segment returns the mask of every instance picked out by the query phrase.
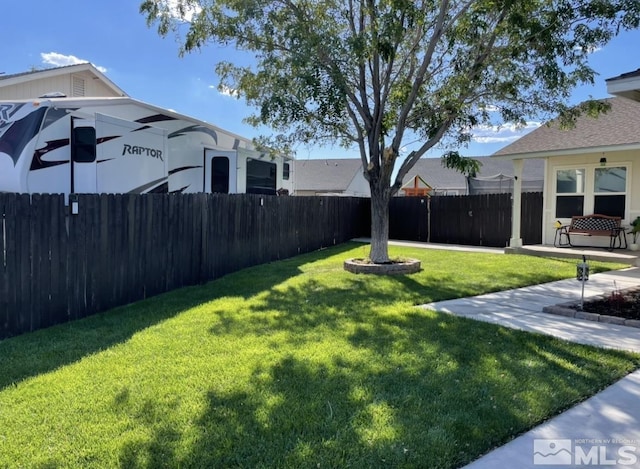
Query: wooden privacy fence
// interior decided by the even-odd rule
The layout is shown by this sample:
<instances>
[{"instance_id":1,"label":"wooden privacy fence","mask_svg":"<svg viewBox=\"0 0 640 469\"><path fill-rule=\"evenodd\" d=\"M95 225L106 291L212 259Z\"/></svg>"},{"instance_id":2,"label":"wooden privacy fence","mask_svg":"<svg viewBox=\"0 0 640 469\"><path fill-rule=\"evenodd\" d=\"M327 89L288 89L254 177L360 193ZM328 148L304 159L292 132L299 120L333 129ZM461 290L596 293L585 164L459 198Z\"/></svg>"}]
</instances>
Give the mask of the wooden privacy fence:
<instances>
[{"instance_id":1,"label":"wooden privacy fence","mask_svg":"<svg viewBox=\"0 0 640 469\"><path fill-rule=\"evenodd\" d=\"M78 195L78 215L71 215L61 195L32 195L0 194L0 339L86 316L184 286L205 282L246 267L289 257L370 234L370 199L334 197L279 197L252 195L175 194L117 195ZM511 200L509 194L422 198L400 197L392 199L390 209L390 238L445 243L503 247L508 243L511 227ZM522 236L525 244L541 243L542 193L522 194Z\"/></svg>"},{"instance_id":2,"label":"wooden privacy fence","mask_svg":"<svg viewBox=\"0 0 640 469\"><path fill-rule=\"evenodd\" d=\"M505 247L508 243L511 233L512 200L510 194L484 194L468 196L399 197L392 199L390 207L390 239L399 239L440 243L498 247ZM522 213L521 234L524 244L540 244L542 240L542 216L543 202L542 193L522 193Z\"/></svg>"},{"instance_id":3,"label":"wooden privacy fence","mask_svg":"<svg viewBox=\"0 0 640 469\"><path fill-rule=\"evenodd\" d=\"M328 197L283 197L248 195L175 194L117 195L78 195L78 215L71 215L62 195L32 195L0 194L0 339L86 316L184 286L205 282L246 267L289 257L339 243L368 233L369 201L365 199Z\"/></svg>"}]
</instances>

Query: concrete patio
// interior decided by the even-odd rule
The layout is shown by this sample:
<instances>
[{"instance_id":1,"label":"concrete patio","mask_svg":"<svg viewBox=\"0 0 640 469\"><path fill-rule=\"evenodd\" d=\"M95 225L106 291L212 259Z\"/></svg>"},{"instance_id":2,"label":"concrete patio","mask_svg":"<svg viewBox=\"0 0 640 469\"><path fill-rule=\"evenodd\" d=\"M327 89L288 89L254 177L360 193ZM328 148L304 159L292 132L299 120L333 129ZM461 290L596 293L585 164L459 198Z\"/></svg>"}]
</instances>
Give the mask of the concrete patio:
<instances>
[{"instance_id":1,"label":"concrete patio","mask_svg":"<svg viewBox=\"0 0 640 469\"><path fill-rule=\"evenodd\" d=\"M640 266L640 251L633 251L626 249L615 249L609 252L606 248L570 247L565 247L559 248L548 245L528 245L518 248L505 247L505 253L512 253L529 255L543 257L570 258L581 259L583 255L589 260L593 260L607 262L616 262L626 264L633 266Z\"/></svg>"}]
</instances>

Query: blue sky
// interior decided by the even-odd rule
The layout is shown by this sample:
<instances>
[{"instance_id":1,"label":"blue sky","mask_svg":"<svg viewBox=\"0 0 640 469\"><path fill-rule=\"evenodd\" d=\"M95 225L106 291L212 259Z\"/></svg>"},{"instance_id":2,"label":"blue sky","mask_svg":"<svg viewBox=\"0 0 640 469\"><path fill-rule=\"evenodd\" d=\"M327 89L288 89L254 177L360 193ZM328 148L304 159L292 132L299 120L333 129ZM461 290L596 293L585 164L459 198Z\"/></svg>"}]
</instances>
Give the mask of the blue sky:
<instances>
[{"instance_id":1,"label":"blue sky","mask_svg":"<svg viewBox=\"0 0 640 469\"><path fill-rule=\"evenodd\" d=\"M211 45L198 52L178 58L178 43L172 35L162 39L153 28L148 28L143 17L139 12L139 0L4 0L2 7L2 40L0 44L0 73L10 74L31 70L88 61L100 68L109 78L134 98L207 121L230 131L250 138L262 134L268 134L268 129L256 129L241 122L251 111L243 102L218 91L214 66L219 59L227 59L234 51ZM591 96L597 98L608 97L604 79L640 68L640 30L621 34L605 48L590 54L591 66L600 74L595 85L576 89L571 101L577 103ZM491 129L476 129L476 139L465 148L460 148L460 153L467 156L490 155L527 131L505 128L498 131ZM308 148L299 147L296 155L298 159L356 157L358 153L337 147ZM533 117L530 130L540 124Z\"/></svg>"}]
</instances>

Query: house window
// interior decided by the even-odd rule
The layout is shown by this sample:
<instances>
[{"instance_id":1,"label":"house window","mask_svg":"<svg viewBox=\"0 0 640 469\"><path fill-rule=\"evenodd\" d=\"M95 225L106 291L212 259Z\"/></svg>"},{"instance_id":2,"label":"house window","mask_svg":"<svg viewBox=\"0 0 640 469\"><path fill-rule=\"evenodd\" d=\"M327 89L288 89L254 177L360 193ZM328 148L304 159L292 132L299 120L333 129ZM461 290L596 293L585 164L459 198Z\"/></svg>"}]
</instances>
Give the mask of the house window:
<instances>
[{"instance_id":1,"label":"house window","mask_svg":"<svg viewBox=\"0 0 640 469\"><path fill-rule=\"evenodd\" d=\"M594 174L594 213L611 216L618 216L624 218L625 214L627 171L627 167L608 167L606 168L596 168Z\"/></svg>"},{"instance_id":2,"label":"house window","mask_svg":"<svg viewBox=\"0 0 640 469\"><path fill-rule=\"evenodd\" d=\"M569 218L575 215L583 215L584 207L585 173L585 169L565 169L556 171L556 218Z\"/></svg>"},{"instance_id":3,"label":"house window","mask_svg":"<svg viewBox=\"0 0 640 469\"><path fill-rule=\"evenodd\" d=\"M217 157L213 157L212 161L211 184L211 193L218 193L229 194L229 182L230 170L229 172L230 165L229 158L219 156Z\"/></svg>"}]
</instances>

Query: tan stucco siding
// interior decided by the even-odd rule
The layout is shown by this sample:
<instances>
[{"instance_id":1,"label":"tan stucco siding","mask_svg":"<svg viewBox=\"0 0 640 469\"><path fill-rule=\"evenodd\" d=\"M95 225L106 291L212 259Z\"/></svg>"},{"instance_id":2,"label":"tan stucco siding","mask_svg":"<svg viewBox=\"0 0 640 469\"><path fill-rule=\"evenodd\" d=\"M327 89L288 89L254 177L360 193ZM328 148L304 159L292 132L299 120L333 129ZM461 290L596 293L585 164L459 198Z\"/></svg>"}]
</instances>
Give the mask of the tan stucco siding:
<instances>
[{"instance_id":1,"label":"tan stucco siding","mask_svg":"<svg viewBox=\"0 0 640 469\"><path fill-rule=\"evenodd\" d=\"M556 172L560 169L585 169L584 208L585 215L593 214L594 186L594 174L595 168L601 168L600 159L606 158L606 167L627 166L627 176L624 224L628 226L631 220L640 215L640 150L629 150L625 151L588 153L566 156L549 157L546 165L543 222L543 244L553 244L556 231L555 224L556 220L566 223L570 222L569 218L556 218ZM587 244L607 246L608 242L607 238L594 237L586 242Z\"/></svg>"}]
</instances>

